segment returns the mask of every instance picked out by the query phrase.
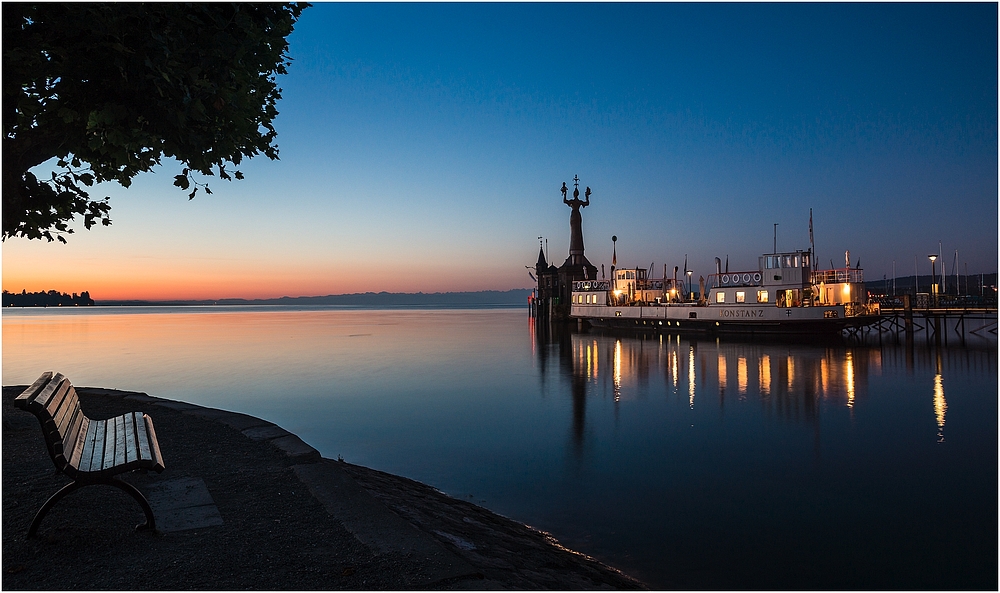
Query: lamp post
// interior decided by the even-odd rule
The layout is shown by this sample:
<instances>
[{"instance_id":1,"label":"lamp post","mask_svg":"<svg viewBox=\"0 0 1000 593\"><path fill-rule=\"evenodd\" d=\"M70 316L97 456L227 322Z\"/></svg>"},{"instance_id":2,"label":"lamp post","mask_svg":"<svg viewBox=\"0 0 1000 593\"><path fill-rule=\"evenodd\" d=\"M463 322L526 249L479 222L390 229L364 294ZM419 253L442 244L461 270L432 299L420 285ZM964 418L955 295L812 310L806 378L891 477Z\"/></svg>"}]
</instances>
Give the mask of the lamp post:
<instances>
[{"instance_id":1,"label":"lamp post","mask_svg":"<svg viewBox=\"0 0 1000 593\"><path fill-rule=\"evenodd\" d=\"M692 301L693 299L693 289L691 277L692 277L693 271L691 270L687 270L686 273L688 277L688 292L691 296Z\"/></svg>"},{"instance_id":2,"label":"lamp post","mask_svg":"<svg viewBox=\"0 0 1000 593\"><path fill-rule=\"evenodd\" d=\"M935 307L938 305L938 285L936 281L935 268L935 263L938 256L935 254L929 254L928 257L932 265L932 278L931 288L933 303Z\"/></svg>"}]
</instances>

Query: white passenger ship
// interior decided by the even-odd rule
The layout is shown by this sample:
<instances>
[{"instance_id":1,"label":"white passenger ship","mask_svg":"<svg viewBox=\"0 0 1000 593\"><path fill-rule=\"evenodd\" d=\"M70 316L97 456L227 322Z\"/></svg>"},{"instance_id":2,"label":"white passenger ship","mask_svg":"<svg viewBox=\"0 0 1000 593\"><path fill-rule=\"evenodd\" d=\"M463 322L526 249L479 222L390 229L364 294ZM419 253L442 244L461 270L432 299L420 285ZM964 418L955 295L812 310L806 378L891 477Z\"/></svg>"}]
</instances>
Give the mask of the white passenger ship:
<instances>
[{"instance_id":1,"label":"white passenger ship","mask_svg":"<svg viewBox=\"0 0 1000 593\"><path fill-rule=\"evenodd\" d=\"M877 321L878 304L869 302L861 268L849 268L813 271L810 251L763 254L760 258L758 269L744 272L722 272L717 258L717 272L700 283L698 297L690 285L686 291L682 281L672 278L649 278L649 270L638 268L612 269L612 280L573 281L570 317L586 321L595 326L674 331L757 333L837 333L846 328L862 327Z\"/></svg>"}]
</instances>

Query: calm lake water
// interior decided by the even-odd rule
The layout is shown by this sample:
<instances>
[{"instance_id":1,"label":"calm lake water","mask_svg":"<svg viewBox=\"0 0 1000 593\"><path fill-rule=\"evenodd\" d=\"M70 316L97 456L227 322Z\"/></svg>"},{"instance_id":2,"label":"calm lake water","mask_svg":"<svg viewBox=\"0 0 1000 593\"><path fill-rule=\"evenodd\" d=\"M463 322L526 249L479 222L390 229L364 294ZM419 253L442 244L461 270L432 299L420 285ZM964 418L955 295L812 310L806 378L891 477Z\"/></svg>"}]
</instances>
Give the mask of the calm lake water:
<instances>
[{"instance_id":1,"label":"calm lake water","mask_svg":"<svg viewBox=\"0 0 1000 593\"><path fill-rule=\"evenodd\" d=\"M43 370L58 370L78 385L125 389L260 416L295 432L325 455L419 480L555 535L565 545L596 557L658 588L814 588L995 589L997 585L998 375L996 341L986 348L815 345L553 331L528 319L524 310L384 310L197 307L3 310L3 384L31 383Z\"/></svg>"}]
</instances>

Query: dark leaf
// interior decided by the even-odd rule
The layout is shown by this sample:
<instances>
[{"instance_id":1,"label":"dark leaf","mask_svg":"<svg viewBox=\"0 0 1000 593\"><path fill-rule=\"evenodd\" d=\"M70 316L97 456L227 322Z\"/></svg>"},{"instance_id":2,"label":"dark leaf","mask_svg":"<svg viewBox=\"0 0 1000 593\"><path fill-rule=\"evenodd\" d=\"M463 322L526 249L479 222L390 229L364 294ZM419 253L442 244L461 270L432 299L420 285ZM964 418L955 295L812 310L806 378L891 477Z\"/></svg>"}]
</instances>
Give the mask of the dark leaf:
<instances>
[{"instance_id":1,"label":"dark leaf","mask_svg":"<svg viewBox=\"0 0 1000 593\"><path fill-rule=\"evenodd\" d=\"M3 16L5 113L3 236L65 241L71 230L66 223L82 216L85 227L110 224L107 200L92 201L84 188L112 179L127 188L136 174L153 169L165 156L185 163L183 174L174 177L173 185L196 196L198 179L192 173L210 176L216 168L222 179L243 179L242 173L227 171L225 166L259 154L277 158L273 124L280 93L275 80L289 65L287 38L306 5L261 3L244 4L98 3L5 3ZM53 158L61 171L37 180L29 170Z\"/></svg>"}]
</instances>

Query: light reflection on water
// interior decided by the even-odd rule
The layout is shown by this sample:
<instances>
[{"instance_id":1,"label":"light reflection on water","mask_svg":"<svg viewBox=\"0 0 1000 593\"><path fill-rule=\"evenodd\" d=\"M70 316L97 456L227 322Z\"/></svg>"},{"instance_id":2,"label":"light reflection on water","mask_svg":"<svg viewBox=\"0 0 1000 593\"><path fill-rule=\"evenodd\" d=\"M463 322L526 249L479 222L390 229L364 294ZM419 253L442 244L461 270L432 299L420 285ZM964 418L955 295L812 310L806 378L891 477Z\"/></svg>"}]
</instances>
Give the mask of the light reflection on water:
<instances>
[{"instance_id":1,"label":"light reflection on water","mask_svg":"<svg viewBox=\"0 0 1000 593\"><path fill-rule=\"evenodd\" d=\"M665 383L672 384L675 394L682 375L687 379L688 408L694 408L699 373L703 393L713 381L718 389L720 407L724 407L729 377L730 360L735 359L739 399L743 401L748 392L755 393L762 405L775 405L775 411L800 419L798 412L801 403L805 420L816 420L815 409L818 401L842 405L853 412L859 386L864 392L867 374L882 375L882 350L865 347L849 346L823 351L807 348L772 354L766 350L776 348L773 344L760 346L744 343L696 342L687 345L686 365L679 366L680 336L656 336L661 348L652 350L646 341L633 339L623 342L621 336L595 338L594 334L572 334L570 341L577 362L572 371L573 376L583 375L599 386L602 351L613 366L614 402L634 398L627 384L631 378L646 387L649 375L657 368L663 369ZM937 427L938 442L944 442L943 430L948 407L944 391L942 373L942 350L932 352L935 369L932 391L933 409ZM757 374L752 378L748 372L748 357L757 359ZM792 402L789 397L798 391L814 401ZM776 378L777 390L772 401L772 371ZM715 359L715 368L711 369L709 357ZM907 370L913 372L913 363L910 359ZM701 351L697 365L695 358L699 347ZM802 374L796 377L796 364ZM860 364L860 377L855 375ZM582 425L577 432L582 436Z\"/></svg>"},{"instance_id":2,"label":"light reflection on water","mask_svg":"<svg viewBox=\"0 0 1000 593\"><path fill-rule=\"evenodd\" d=\"M265 417L296 433L323 453L419 480L555 534L565 544L620 567L659 588L996 588L997 412L997 351L740 342L666 335L646 336L561 332L526 319L523 310L371 310L252 308L171 310L3 311L3 384L30 383L42 370L60 370L76 383L134 390Z\"/></svg>"}]
</instances>

